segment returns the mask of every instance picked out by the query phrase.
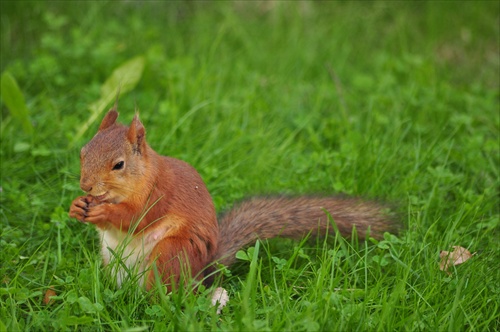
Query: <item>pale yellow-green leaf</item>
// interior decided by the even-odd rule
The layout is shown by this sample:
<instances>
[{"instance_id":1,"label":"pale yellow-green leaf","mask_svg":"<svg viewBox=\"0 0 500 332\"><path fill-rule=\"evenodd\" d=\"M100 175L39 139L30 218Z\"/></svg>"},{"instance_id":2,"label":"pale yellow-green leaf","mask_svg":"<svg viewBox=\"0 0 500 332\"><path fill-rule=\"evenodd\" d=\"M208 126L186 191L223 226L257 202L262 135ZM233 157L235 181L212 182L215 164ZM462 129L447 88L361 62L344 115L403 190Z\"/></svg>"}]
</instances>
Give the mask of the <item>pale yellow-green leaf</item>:
<instances>
[{"instance_id":1,"label":"pale yellow-green leaf","mask_svg":"<svg viewBox=\"0 0 500 332\"><path fill-rule=\"evenodd\" d=\"M138 56L128 61L113 71L111 75L101 87L101 97L107 96L113 99L119 86L120 89L120 93L126 93L131 90L136 86L140 79L144 68L145 60L144 56Z\"/></svg>"},{"instance_id":2,"label":"pale yellow-green leaf","mask_svg":"<svg viewBox=\"0 0 500 332\"><path fill-rule=\"evenodd\" d=\"M90 115L86 122L80 126L79 130L73 139L73 144L81 138L81 137L96 120L100 118L107 105L109 105L117 96L118 91L122 95L133 89L139 81L142 75L145 63L145 58L142 56L138 56L117 67L100 88L101 94L100 98L89 105Z\"/></svg>"},{"instance_id":3,"label":"pale yellow-green leaf","mask_svg":"<svg viewBox=\"0 0 500 332\"><path fill-rule=\"evenodd\" d=\"M1 97L3 101L9 110L11 114L22 126L24 132L31 135L33 132L33 126L30 120L24 97L14 77L8 72L4 72L1 77Z\"/></svg>"}]
</instances>

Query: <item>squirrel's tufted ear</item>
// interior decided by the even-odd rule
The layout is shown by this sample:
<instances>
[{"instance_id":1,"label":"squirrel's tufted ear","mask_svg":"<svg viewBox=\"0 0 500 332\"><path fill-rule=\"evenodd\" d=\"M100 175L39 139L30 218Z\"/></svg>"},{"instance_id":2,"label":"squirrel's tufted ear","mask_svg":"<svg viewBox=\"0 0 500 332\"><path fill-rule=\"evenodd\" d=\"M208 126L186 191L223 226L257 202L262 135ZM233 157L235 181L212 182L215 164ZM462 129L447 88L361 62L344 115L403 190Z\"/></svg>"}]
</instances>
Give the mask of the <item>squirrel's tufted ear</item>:
<instances>
[{"instance_id":1,"label":"squirrel's tufted ear","mask_svg":"<svg viewBox=\"0 0 500 332\"><path fill-rule=\"evenodd\" d=\"M99 131L105 130L114 124L119 114L116 110L116 108L112 108L105 116L102 121L98 130Z\"/></svg>"},{"instance_id":2,"label":"squirrel's tufted ear","mask_svg":"<svg viewBox=\"0 0 500 332\"><path fill-rule=\"evenodd\" d=\"M141 154L143 151L143 147L145 140L145 129L142 123L140 121L137 112L131 123L127 134L127 138L132 145L134 152Z\"/></svg>"}]
</instances>

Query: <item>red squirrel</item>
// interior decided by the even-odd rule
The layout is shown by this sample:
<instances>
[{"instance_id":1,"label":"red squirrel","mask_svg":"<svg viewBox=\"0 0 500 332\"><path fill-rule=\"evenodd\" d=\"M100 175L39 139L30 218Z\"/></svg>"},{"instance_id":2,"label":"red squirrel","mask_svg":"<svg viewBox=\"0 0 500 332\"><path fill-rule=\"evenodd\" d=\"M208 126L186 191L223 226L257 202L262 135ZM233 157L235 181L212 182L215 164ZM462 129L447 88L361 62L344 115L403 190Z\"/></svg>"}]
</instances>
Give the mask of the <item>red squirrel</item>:
<instances>
[{"instance_id":1,"label":"red squirrel","mask_svg":"<svg viewBox=\"0 0 500 332\"><path fill-rule=\"evenodd\" d=\"M118 116L116 105L104 117L96 135L81 149L81 172L80 187L87 195L78 197L72 202L69 213L70 217L96 225L100 234L104 266L108 265L113 257L120 251L120 258L129 269L136 268L144 274L141 281L148 290L154 285L155 275L159 275L169 291L178 282L182 273L187 272L190 277L199 280L205 278L206 270L216 262L227 265L234 263L236 251L260 239L278 237L300 238L308 234L325 234L330 226L330 214L342 236L349 236L355 226L359 237L363 239L370 228L370 236L380 238L385 231L395 231L395 225L383 204L352 198L299 196L293 197L252 198L244 201L222 216L218 223L212 199L201 177L195 169L184 161L159 155L146 142L146 132L136 113L129 127L115 122ZM123 269L116 274L120 285L126 274Z\"/></svg>"}]
</instances>

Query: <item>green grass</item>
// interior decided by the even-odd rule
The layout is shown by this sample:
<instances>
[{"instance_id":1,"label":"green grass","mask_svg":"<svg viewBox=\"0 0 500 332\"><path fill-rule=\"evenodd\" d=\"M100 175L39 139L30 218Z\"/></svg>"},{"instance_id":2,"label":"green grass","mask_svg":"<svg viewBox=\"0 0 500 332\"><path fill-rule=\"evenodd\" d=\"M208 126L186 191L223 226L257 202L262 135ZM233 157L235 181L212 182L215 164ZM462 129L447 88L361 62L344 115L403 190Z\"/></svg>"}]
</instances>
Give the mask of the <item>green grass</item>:
<instances>
[{"instance_id":1,"label":"green grass","mask_svg":"<svg viewBox=\"0 0 500 332\"><path fill-rule=\"evenodd\" d=\"M500 330L499 167L499 4L495 2L188 2L35 2L1 2L1 71L11 73L22 92L35 132L23 131L23 121L11 115L2 94L1 151L0 330L383 330L466 330ZM89 106L101 97L100 88L116 67L141 54L146 66L136 87L120 97L120 120L128 123L138 107L151 146L159 152L191 162L205 180L219 212L225 210L236 201L255 194L292 193L343 193L391 202L399 213L405 230L378 243L333 239L311 239L299 243L282 239L259 243L250 253L251 260L237 263L221 282L232 299L219 316L208 300L212 289L201 289L196 295L185 289L165 296L159 288L150 295L128 282L119 290L100 265L99 245L94 228L67 218L69 204L79 191L79 148L94 135L98 121L73 146L69 143L90 116ZM458 244L478 254L448 275L438 269L439 252ZM58 293L53 304L44 306L42 297L50 286Z\"/></svg>"}]
</instances>

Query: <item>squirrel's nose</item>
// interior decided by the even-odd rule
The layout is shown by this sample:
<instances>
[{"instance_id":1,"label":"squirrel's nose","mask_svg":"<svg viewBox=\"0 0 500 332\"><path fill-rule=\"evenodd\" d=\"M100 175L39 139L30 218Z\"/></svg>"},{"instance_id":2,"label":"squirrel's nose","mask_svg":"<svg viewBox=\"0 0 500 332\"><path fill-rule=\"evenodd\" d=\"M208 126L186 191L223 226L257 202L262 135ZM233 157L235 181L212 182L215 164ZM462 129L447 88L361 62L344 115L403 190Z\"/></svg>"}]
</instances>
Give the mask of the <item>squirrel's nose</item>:
<instances>
[{"instance_id":1,"label":"squirrel's nose","mask_svg":"<svg viewBox=\"0 0 500 332\"><path fill-rule=\"evenodd\" d=\"M91 185L90 187L85 186L81 186L81 189L85 192L87 193L91 191L92 189Z\"/></svg>"},{"instance_id":2,"label":"squirrel's nose","mask_svg":"<svg viewBox=\"0 0 500 332\"><path fill-rule=\"evenodd\" d=\"M83 191L88 193L89 192L92 190L92 185L88 183L89 182L85 179L82 179L80 182L80 186Z\"/></svg>"}]
</instances>

